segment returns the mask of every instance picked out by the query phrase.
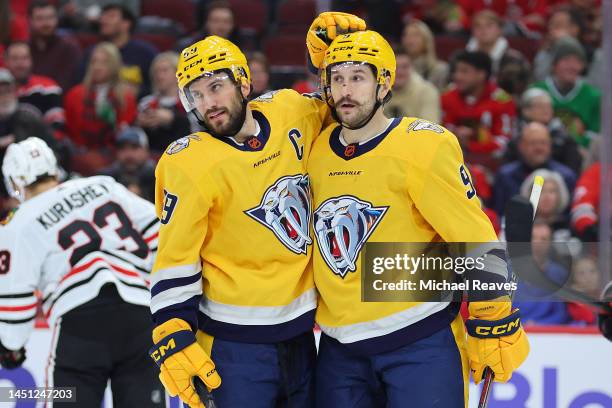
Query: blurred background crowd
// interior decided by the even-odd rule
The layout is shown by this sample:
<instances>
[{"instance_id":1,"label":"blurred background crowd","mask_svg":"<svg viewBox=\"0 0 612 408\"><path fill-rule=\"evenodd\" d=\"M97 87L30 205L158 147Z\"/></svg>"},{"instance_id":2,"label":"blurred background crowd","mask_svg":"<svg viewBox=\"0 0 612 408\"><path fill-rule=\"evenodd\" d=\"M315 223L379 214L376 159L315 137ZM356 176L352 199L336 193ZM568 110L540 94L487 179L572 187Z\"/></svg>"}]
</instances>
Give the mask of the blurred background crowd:
<instances>
[{"instance_id":1,"label":"blurred background crowd","mask_svg":"<svg viewBox=\"0 0 612 408\"><path fill-rule=\"evenodd\" d=\"M553 280L564 280L578 290L595 295L602 284L595 256L587 251L557 251L546 243L598 241L600 174L598 151L603 73L601 0L229 0L0 0L0 161L8 144L36 135L46 140L56 152L66 176L108 174L147 199L153 200L155 162L170 142L199 128L182 110L174 74L180 49L210 34L230 39L247 52L253 85L252 98L274 89L289 87L304 93L318 90L318 79L306 70L305 33L317 13L327 10L344 11L360 15L395 46L398 72L391 102L384 108L388 116L415 116L443 124L457 135L482 205L499 233L505 204L516 193L528 196L535 175L543 175L545 182L533 234L543 267ZM544 324L593 324L593 314L582 306L553 300L523 305L524 320ZM16 205L1 189L0 208L4 213Z\"/></svg>"}]
</instances>

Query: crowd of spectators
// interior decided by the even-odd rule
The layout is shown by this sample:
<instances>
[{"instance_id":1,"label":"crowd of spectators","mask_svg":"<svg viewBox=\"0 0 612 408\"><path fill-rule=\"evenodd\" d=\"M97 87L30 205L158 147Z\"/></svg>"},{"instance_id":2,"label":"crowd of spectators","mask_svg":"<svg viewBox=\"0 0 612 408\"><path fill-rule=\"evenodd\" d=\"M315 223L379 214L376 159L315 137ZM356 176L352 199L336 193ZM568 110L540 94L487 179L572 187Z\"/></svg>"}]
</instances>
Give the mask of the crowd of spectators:
<instances>
[{"instance_id":1,"label":"crowd of spectators","mask_svg":"<svg viewBox=\"0 0 612 408\"><path fill-rule=\"evenodd\" d=\"M601 124L601 87L603 70L601 0L468 0L446 1L418 0L262 0L258 1L178 0L11 0L0 2L0 161L8 144L35 135L44 139L54 148L67 175L109 174L147 199L153 200L154 164L169 143L199 128L196 122L186 115L180 103L174 74L180 49L212 33L232 40L248 53L254 98L277 88L290 86L302 93L318 90L318 78L306 71L304 37L309 24L318 12L330 9L355 13L365 18L371 28L383 33L396 48L397 74L391 101L384 109L388 116L418 116L444 125L457 136L482 204L498 232L503 224L504 206L514 194L528 195L536 175L544 176L545 183L534 229L534 240L546 242L597 241L600 184L598 154ZM597 266L588 253L568 268L544 252L540 259L556 280L564 273L574 287L592 291L597 285ZM592 322L585 313L571 305L557 302L544 308L525 307L526 320L549 323ZM15 205L2 190L1 211Z\"/></svg>"}]
</instances>

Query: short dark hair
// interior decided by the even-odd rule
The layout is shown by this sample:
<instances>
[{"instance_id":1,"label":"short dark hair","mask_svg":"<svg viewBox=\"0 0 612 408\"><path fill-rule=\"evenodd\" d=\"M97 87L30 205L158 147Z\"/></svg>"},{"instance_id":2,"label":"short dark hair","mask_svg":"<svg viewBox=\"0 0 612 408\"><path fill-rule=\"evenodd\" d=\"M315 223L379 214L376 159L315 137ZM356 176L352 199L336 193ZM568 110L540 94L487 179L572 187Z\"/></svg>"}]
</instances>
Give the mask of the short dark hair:
<instances>
[{"instance_id":1,"label":"short dark hair","mask_svg":"<svg viewBox=\"0 0 612 408\"><path fill-rule=\"evenodd\" d=\"M33 0L30 4L28 8L28 16L30 17L32 16L35 9L51 7L57 12L57 8L55 2L47 0Z\"/></svg>"},{"instance_id":2,"label":"short dark hair","mask_svg":"<svg viewBox=\"0 0 612 408\"><path fill-rule=\"evenodd\" d=\"M453 61L453 65L455 68L457 63L462 62L471 66L478 70L484 71L486 74L486 78L489 79L492 73L492 61L490 57L487 53L480 51L474 51L462 50L454 56Z\"/></svg>"},{"instance_id":3,"label":"short dark hair","mask_svg":"<svg viewBox=\"0 0 612 408\"><path fill-rule=\"evenodd\" d=\"M102 8L101 13L113 10L117 10L120 12L122 20L128 20L130 23L130 31L133 31L137 22L136 16L134 14L129 8L122 4L114 3L110 3Z\"/></svg>"}]
</instances>

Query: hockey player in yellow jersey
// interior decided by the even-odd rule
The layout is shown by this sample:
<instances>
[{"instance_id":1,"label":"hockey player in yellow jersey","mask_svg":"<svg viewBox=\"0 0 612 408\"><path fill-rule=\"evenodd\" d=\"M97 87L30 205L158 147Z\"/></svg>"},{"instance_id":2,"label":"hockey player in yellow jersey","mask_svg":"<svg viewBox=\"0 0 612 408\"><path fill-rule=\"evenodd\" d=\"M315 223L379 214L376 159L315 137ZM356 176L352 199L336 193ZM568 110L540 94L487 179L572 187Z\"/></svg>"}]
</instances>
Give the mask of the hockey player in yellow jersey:
<instances>
[{"instance_id":1,"label":"hockey player in yellow jersey","mask_svg":"<svg viewBox=\"0 0 612 408\"><path fill-rule=\"evenodd\" d=\"M519 319L518 312L512 310L507 292L501 290L470 294L468 336L458 310L459 302L362 302L362 249L366 242L472 242L472 256L483 255L487 260L477 278L487 282L506 282L508 275L504 252L500 250L494 230L481 208L455 136L439 125L417 118L385 118L382 106L390 97L395 75L395 56L387 41L375 31L363 31L338 36L329 46L319 67L325 98L338 122L327 127L313 144L308 164L313 196L313 233L317 248L313 251L313 267L319 302L316 319L322 330L317 369L317 407L381 407L450 408L467 406L467 389L470 367L475 381L480 381L487 365L494 370L496 380L507 381L516 367L525 359L529 348L523 329L518 325L504 335L484 336L477 333L492 332L490 328Z\"/></svg>"},{"instance_id":2,"label":"hockey player in yellow jersey","mask_svg":"<svg viewBox=\"0 0 612 408\"><path fill-rule=\"evenodd\" d=\"M193 408L203 406L192 381L197 377L206 384L218 407L314 407L314 367L316 351L312 329L317 301L311 266L312 239L309 229L312 211L310 184L306 171L306 162L313 139L319 134L325 122L331 123L328 106L319 98L303 96L291 90L273 91L247 103L251 89L251 79L245 55L232 42L211 35L182 51L177 69L179 93L183 105L206 130L178 139L167 148L156 169L156 206L161 222L158 253L152 275L151 308L155 325L151 355L161 368L160 378L171 395L177 395ZM321 29L337 28L346 31L366 28L363 20L344 14L326 13L317 20Z\"/></svg>"}]
</instances>

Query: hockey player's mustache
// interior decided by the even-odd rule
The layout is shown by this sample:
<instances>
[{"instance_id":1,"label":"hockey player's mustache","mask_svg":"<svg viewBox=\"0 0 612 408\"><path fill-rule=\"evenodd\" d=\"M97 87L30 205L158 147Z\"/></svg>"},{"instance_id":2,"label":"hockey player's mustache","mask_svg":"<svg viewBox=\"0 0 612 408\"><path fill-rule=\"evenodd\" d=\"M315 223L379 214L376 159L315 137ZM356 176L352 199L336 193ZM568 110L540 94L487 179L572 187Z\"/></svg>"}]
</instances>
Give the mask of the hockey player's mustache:
<instances>
[{"instance_id":1,"label":"hockey player's mustache","mask_svg":"<svg viewBox=\"0 0 612 408\"><path fill-rule=\"evenodd\" d=\"M346 104L351 104L355 106L360 106L360 103L357 102L347 97L345 97L341 99L335 104L336 109L337 108L339 107L343 104L348 103Z\"/></svg>"}]
</instances>

